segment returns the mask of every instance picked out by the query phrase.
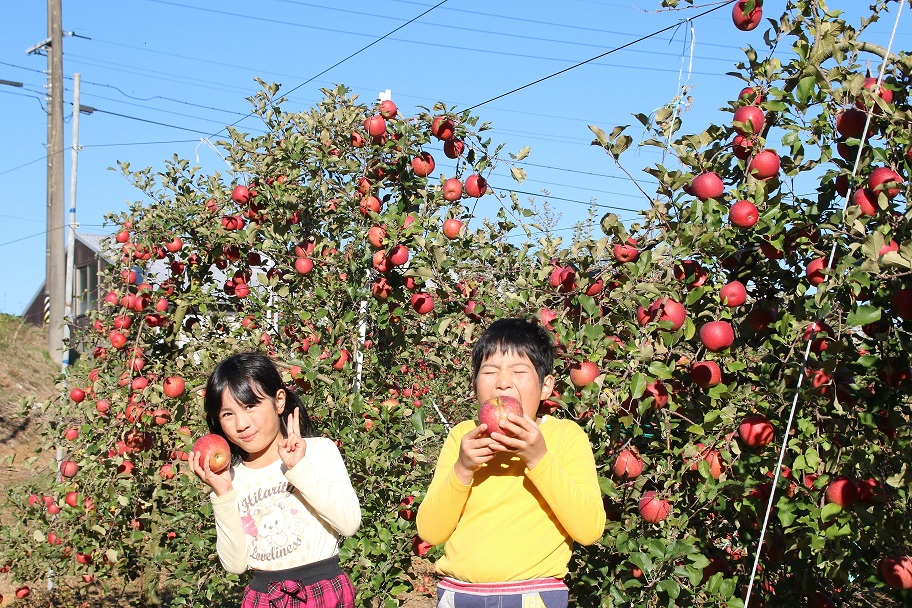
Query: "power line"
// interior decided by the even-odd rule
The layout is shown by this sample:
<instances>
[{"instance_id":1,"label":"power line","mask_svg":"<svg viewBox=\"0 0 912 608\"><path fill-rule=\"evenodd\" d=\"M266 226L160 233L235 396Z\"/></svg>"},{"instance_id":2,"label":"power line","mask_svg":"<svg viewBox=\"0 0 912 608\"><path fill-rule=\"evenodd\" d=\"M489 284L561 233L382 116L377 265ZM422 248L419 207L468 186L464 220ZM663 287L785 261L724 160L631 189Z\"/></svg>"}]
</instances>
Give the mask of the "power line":
<instances>
[{"instance_id":1,"label":"power line","mask_svg":"<svg viewBox=\"0 0 912 608\"><path fill-rule=\"evenodd\" d=\"M447 2L449 0L441 0L437 4L408 21L341 60L288 91L285 95L289 95L319 77L385 39L396 32L424 16ZM235 122L232 126L238 124L240 120ZM151 0L154 1L162 1L160 0ZM218 134L218 132L212 135Z\"/></svg>"},{"instance_id":2,"label":"power line","mask_svg":"<svg viewBox=\"0 0 912 608\"><path fill-rule=\"evenodd\" d=\"M611 54L680 26L682 22L680 22L636 39L628 43L615 48L596 56L549 75L477 104L466 109L466 111L470 111L481 106L542 82ZM729 0L726 4L720 5L685 20L684 21L693 21L705 15L713 12L723 7L736 1L737 0Z\"/></svg>"},{"instance_id":3,"label":"power line","mask_svg":"<svg viewBox=\"0 0 912 608\"><path fill-rule=\"evenodd\" d=\"M160 122L127 115L96 108L93 111L97 113L107 114L150 124L172 128L205 135L209 132L206 131L198 130Z\"/></svg>"}]
</instances>

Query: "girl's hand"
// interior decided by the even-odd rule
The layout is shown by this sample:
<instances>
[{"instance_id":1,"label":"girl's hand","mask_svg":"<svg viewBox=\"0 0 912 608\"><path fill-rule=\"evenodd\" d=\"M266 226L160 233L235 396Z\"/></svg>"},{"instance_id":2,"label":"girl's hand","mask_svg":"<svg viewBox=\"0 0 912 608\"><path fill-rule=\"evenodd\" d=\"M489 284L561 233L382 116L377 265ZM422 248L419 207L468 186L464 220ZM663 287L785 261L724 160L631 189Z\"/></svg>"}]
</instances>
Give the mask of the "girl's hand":
<instances>
[{"instance_id":1,"label":"girl's hand","mask_svg":"<svg viewBox=\"0 0 912 608\"><path fill-rule=\"evenodd\" d=\"M189 464L192 471L197 477L210 487L217 496L221 496L232 490L232 484L230 472L231 468L230 466L220 473L216 473L211 470L208 456L203 462L199 452L191 451L189 455Z\"/></svg>"},{"instance_id":2,"label":"girl's hand","mask_svg":"<svg viewBox=\"0 0 912 608\"><path fill-rule=\"evenodd\" d=\"M289 416L286 422L287 430L287 437L280 441L278 447L278 452L281 459L288 469L292 468L302 460L306 451L306 443L300 434L300 425L299 421L300 409L296 408Z\"/></svg>"}]
</instances>

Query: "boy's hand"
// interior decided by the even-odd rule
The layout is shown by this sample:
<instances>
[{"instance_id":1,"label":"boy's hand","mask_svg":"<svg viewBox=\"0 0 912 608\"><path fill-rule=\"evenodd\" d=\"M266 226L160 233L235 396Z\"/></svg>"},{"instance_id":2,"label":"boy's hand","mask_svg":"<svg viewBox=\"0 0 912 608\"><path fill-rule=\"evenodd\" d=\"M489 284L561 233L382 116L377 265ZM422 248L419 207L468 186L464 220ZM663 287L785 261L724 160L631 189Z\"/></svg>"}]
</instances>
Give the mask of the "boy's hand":
<instances>
[{"instance_id":1,"label":"boy's hand","mask_svg":"<svg viewBox=\"0 0 912 608\"><path fill-rule=\"evenodd\" d=\"M232 484L230 472L231 467L226 467L221 473L216 473L211 470L208 455L203 462L200 452L191 451L189 455L189 464L192 472L202 481L211 488L217 496L221 496L229 492L232 488Z\"/></svg>"},{"instance_id":2,"label":"boy's hand","mask_svg":"<svg viewBox=\"0 0 912 608\"><path fill-rule=\"evenodd\" d=\"M495 454L492 448L493 440L485 434L488 427L484 424L480 424L461 438L459 456L454 466L454 470L457 477L465 486L471 484L474 473L487 461L491 460Z\"/></svg>"},{"instance_id":3,"label":"boy's hand","mask_svg":"<svg viewBox=\"0 0 912 608\"><path fill-rule=\"evenodd\" d=\"M510 413L505 420L501 421L501 428L511 434L491 433L491 439L495 441L491 444L491 449L502 452L512 452L520 456L530 470L534 468L547 452L547 447L537 423L526 415L520 416Z\"/></svg>"}]
</instances>

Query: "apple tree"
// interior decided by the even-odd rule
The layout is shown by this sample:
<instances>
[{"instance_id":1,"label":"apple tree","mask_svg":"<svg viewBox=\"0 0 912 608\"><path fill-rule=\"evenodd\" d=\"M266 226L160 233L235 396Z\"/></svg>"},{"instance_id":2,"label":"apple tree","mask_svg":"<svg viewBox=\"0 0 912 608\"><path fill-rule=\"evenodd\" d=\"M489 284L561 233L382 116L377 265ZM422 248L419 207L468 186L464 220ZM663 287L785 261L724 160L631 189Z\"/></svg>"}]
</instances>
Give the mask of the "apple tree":
<instances>
[{"instance_id":1,"label":"apple tree","mask_svg":"<svg viewBox=\"0 0 912 608\"><path fill-rule=\"evenodd\" d=\"M359 534L343 543L341 553L365 604L396 603L395 596L413 587L412 557L425 551L415 539L414 511L427 483L447 424L473 415L467 369L470 346L484 320L509 314L534 314L534 303L523 287L540 284L532 245L514 243L507 235L520 228L529 237L528 216L514 194L490 190L486 178L498 162L516 163L499 147L492 147L476 117L438 105L415 117L401 117L389 100L368 108L342 87L325 91L325 100L307 112L284 112L278 86L262 83L262 91L250 99L266 130L255 136L232 129L223 146L228 172L207 174L175 156L160 173L120 166L144 197L113 218L119 228L111 243L116 255L101 308L78 340L84 355L65 380L69 389L47 408L56 415L47 429L47 448L61 447L67 463L55 478L45 475L9 498L23 525L4 530L3 552L19 578L36 583L50 565L58 580L82 586L137 580L151 602L162 592L171 604L218 601L237 594L243 580L223 572L213 552L214 530L209 500L184 463L193 440L204 431L201 393L208 372L226 355L248 348L270 352L305 402L320 432L334 439L342 451L363 504L364 522Z\"/></svg>"},{"instance_id":2,"label":"apple tree","mask_svg":"<svg viewBox=\"0 0 912 608\"><path fill-rule=\"evenodd\" d=\"M658 184L639 223L625 227L609 214L600 225L614 239L613 263L579 242L558 255L559 263L611 286L592 301L575 285L561 330L572 359L598 365L598 371L563 389L563 403L591 420L589 427L605 471L603 489L610 520L602 543L577 553L573 591L580 603L608 606L739 605L751 587L750 605L898 605L910 589L910 451L909 271L912 266L908 179L912 162L908 89L912 57L866 41L866 29L897 3L876 2L857 28L820 2L794 0L780 18L769 20L765 51L748 47L733 76L729 121L685 136L680 115L673 107L637 119L651 134L641 145L660 147L664 161L645 170ZM609 131L594 127L595 141L619 166L633 141L622 126ZM762 9L760 0L732 4L734 25L752 30L746 15ZM778 58L790 44L789 60Z\"/></svg>"}]
</instances>

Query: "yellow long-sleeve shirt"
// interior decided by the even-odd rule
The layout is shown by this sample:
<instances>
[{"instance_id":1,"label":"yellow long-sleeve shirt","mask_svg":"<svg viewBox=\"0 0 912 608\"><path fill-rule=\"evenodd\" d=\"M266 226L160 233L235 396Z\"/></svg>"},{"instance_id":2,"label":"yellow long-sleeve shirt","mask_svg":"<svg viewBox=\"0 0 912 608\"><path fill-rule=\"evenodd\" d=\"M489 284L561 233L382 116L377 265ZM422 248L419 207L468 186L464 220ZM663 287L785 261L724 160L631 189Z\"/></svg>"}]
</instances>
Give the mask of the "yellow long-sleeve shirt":
<instances>
[{"instance_id":1,"label":"yellow long-sleeve shirt","mask_svg":"<svg viewBox=\"0 0 912 608\"><path fill-rule=\"evenodd\" d=\"M437 571L442 575L473 583L517 581L549 577L562 578L567 574L573 541L591 545L602 536L606 519L591 446L584 431L573 421L546 417L539 425L547 447L547 453L533 470L528 470L518 456L502 453L475 472L471 485L461 484L454 471L462 437L476 426L474 421L466 421L453 428L442 449L432 482L418 512L417 521L419 536L430 544L446 543L443 557L437 562Z\"/></svg>"}]
</instances>

